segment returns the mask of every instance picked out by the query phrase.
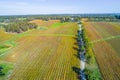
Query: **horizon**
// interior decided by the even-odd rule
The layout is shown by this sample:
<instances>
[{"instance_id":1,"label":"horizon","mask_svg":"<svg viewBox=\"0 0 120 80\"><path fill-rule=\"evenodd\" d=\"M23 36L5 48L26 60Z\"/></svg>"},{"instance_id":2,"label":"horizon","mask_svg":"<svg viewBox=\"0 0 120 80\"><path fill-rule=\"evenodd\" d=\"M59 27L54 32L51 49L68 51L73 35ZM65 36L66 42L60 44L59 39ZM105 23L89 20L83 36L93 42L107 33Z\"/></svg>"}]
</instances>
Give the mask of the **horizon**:
<instances>
[{"instance_id":1,"label":"horizon","mask_svg":"<svg viewBox=\"0 0 120 80\"><path fill-rule=\"evenodd\" d=\"M57 13L59 14L51 14L47 13L49 14L12 14L6 15L8 14L2 15L0 13L0 16L38 16L36 15L41 16L42 16L46 15L44 16L49 15L47 16L52 15L120 15L120 13L78 13L74 14L70 13L65 14L67 13L61 14Z\"/></svg>"},{"instance_id":2,"label":"horizon","mask_svg":"<svg viewBox=\"0 0 120 80\"><path fill-rule=\"evenodd\" d=\"M118 0L111 1L107 0L103 0L99 1L95 0L87 1L89 0L73 0L75 1L71 0L72 1L66 0L67 1L61 0L56 0L58 1L52 0L25 0L27 1L21 0L15 0L17 1L11 0L12 1L3 0L5 1L0 1L0 8L1 10L0 15L38 15L43 14L41 15L57 14L107 14L120 13L119 6L120 8L119 2L120 4L120 1Z\"/></svg>"}]
</instances>

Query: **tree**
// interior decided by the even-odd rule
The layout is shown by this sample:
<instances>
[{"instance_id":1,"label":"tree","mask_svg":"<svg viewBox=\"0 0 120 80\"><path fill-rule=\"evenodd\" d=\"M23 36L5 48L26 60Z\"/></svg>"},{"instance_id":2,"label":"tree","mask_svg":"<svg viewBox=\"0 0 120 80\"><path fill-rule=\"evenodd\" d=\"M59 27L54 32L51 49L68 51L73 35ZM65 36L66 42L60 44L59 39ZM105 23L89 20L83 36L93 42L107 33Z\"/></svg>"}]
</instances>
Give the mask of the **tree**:
<instances>
[{"instance_id":1,"label":"tree","mask_svg":"<svg viewBox=\"0 0 120 80\"><path fill-rule=\"evenodd\" d=\"M27 30L37 28L37 25L33 23L23 22L15 22L17 23L12 23L8 25L7 25L4 27L7 33L8 32L14 32L19 33L27 31Z\"/></svg>"},{"instance_id":2,"label":"tree","mask_svg":"<svg viewBox=\"0 0 120 80\"><path fill-rule=\"evenodd\" d=\"M3 69L0 65L0 76L4 76L6 74L4 73L3 73L2 69Z\"/></svg>"}]
</instances>

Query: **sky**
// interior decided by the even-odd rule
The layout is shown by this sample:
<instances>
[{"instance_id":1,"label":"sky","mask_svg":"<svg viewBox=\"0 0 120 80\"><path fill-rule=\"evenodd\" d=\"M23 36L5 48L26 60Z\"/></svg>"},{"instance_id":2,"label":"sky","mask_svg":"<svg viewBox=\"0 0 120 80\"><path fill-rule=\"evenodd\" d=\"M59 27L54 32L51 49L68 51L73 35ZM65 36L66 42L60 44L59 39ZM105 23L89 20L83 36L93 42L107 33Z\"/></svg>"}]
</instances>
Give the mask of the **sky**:
<instances>
[{"instance_id":1,"label":"sky","mask_svg":"<svg viewBox=\"0 0 120 80\"><path fill-rule=\"evenodd\" d=\"M79 14L96 13L120 13L120 0L0 0L0 15L20 15L37 14Z\"/></svg>"}]
</instances>

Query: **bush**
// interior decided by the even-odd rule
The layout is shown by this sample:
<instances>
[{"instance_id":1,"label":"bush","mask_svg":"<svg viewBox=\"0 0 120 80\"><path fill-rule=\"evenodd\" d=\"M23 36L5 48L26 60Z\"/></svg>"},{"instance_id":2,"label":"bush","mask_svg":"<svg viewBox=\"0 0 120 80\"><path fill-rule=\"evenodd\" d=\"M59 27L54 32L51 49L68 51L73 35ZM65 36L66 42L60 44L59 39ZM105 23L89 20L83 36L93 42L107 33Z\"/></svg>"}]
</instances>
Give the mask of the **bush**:
<instances>
[{"instance_id":1,"label":"bush","mask_svg":"<svg viewBox=\"0 0 120 80\"><path fill-rule=\"evenodd\" d=\"M94 70L89 69L85 69L85 72L87 80L102 80L99 72L98 69L92 69Z\"/></svg>"},{"instance_id":2,"label":"bush","mask_svg":"<svg viewBox=\"0 0 120 80\"><path fill-rule=\"evenodd\" d=\"M2 72L3 67L0 66L0 76L4 76L6 74Z\"/></svg>"}]
</instances>

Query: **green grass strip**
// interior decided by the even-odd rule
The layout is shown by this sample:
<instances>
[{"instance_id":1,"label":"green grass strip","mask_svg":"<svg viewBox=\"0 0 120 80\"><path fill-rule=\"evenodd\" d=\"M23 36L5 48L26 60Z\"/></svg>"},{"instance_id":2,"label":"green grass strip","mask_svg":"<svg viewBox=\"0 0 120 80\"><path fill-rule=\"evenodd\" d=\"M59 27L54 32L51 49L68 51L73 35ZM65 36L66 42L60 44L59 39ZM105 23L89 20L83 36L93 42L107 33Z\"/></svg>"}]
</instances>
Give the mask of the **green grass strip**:
<instances>
[{"instance_id":1,"label":"green grass strip","mask_svg":"<svg viewBox=\"0 0 120 80\"><path fill-rule=\"evenodd\" d=\"M48 37L50 36L53 37L51 36L55 37L53 36L64 37L74 37L76 35L70 34L28 34L24 36L48 36Z\"/></svg>"},{"instance_id":2,"label":"green grass strip","mask_svg":"<svg viewBox=\"0 0 120 80\"><path fill-rule=\"evenodd\" d=\"M120 38L120 35L116 35L118 36L113 36L101 39L89 42L91 43L95 43L105 41L117 38Z\"/></svg>"}]
</instances>

